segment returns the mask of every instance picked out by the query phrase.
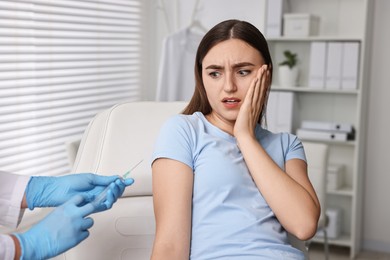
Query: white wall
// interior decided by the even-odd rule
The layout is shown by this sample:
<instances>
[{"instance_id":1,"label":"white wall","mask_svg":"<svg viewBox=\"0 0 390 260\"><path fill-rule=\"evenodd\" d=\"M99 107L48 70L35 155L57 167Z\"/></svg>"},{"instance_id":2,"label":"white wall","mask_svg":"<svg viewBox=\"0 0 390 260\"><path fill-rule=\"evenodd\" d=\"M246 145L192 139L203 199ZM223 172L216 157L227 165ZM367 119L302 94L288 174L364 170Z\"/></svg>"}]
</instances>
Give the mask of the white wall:
<instances>
[{"instance_id":1,"label":"white wall","mask_svg":"<svg viewBox=\"0 0 390 260\"><path fill-rule=\"evenodd\" d=\"M390 71L390 32L389 28L390 24L390 17L388 14L390 10L390 0L375 0L373 39L372 46L371 75L369 95L369 104L367 134L366 169L364 185L364 201L362 245L364 249L370 250L390 252L390 166L386 164L390 161ZM155 45L155 51L154 64L158 67L162 39L165 35L183 27L189 24L192 10L195 0L186 0L186 6L177 6L178 9L186 8L185 13L179 14L173 6L181 1L179 0L166 0L167 5L170 13L169 18L172 22L171 29L167 28L162 12L157 10L156 18L156 25L157 35ZM155 88L151 86L148 92L149 94L148 99L154 99L154 94ZM157 80L156 76L152 76L154 84Z\"/></svg>"},{"instance_id":2,"label":"white wall","mask_svg":"<svg viewBox=\"0 0 390 260\"><path fill-rule=\"evenodd\" d=\"M373 31L371 69L368 112L367 138L366 165L364 188L363 238L363 248L371 250L386 251L390 252L390 168L388 163L390 162L390 114L390 47L390 16L388 15L390 10L390 1L386 0L375 0L374 19L374 26Z\"/></svg>"}]
</instances>

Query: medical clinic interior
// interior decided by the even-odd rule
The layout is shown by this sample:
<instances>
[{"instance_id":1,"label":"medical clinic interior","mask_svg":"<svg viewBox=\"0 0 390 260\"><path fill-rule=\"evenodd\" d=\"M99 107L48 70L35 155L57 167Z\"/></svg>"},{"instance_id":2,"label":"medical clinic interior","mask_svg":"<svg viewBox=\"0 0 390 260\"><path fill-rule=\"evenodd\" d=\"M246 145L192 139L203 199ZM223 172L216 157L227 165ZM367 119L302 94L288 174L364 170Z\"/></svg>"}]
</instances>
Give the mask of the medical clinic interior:
<instances>
[{"instance_id":1,"label":"medical clinic interior","mask_svg":"<svg viewBox=\"0 0 390 260\"><path fill-rule=\"evenodd\" d=\"M129 176L135 181L128 186L110 209L90 215L94 222L85 240L51 259L91 260L130 259L138 260L151 259L156 230L156 223L155 212L151 159L159 131L169 118L182 112L193 96L196 84L197 50L205 34L220 22L233 19L248 22L257 28L266 40L272 60L272 79L267 97L264 128L273 133L287 133L297 137L303 144L307 162L307 173L321 207L316 233L307 240L298 239L284 230L292 246L302 251L306 259L390 259L390 170L387 164L390 160L390 85L390 15L390 1L386 0L0 0L0 171L27 176L58 176L82 173ZM0 226L1 234L23 233L35 226L56 208L50 207L21 210L18 227ZM190 254L189 259L212 259ZM10 189L0 186L0 195ZM250 259L225 257L217 259Z\"/></svg>"}]
</instances>

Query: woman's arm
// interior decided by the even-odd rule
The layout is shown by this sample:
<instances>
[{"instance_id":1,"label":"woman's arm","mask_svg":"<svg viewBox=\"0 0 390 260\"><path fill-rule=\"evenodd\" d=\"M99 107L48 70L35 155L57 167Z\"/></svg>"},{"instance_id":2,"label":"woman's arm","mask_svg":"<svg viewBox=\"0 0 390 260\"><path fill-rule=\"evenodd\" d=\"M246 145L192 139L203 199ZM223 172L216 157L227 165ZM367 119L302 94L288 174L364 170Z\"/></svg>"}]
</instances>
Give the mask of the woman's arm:
<instances>
[{"instance_id":1,"label":"woman's arm","mask_svg":"<svg viewBox=\"0 0 390 260\"><path fill-rule=\"evenodd\" d=\"M311 238L315 233L320 213L320 205L314 190L309 180L307 172L307 165L303 160L297 159L293 159L286 162L285 168L285 172L278 166L266 152L257 140L254 132L256 124L267 95L267 90L270 85L270 77L267 66L262 66L259 70L248 91L234 126L234 134L237 139L238 144L251 174L258 188L282 225L288 231L300 239L305 240Z\"/></svg>"},{"instance_id":2,"label":"woman's arm","mask_svg":"<svg viewBox=\"0 0 390 260\"><path fill-rule=\"evenodd\" d=\"M240 147L250 172L258 188L284 228L301 240L306 240L312 237L315 233L320 212L320 205L315 192L309 180L307 172L307 163L300 159L293 159L286 162L285 168L285 172L277 165L256 140L244 139L243 137L239 142Z\"/></svg>"},{"instance_id":3,"label":"woman's arm","mask_svg":"<svg viewBox=\"0 0 390 260\"><path fill-rule=\"evenodd\" d=\"M156 234L151 259L154 260L189 260L191 229L191 212L193 184L193 173L191 168L185 164L171 159L161 158L154 161L152 166L153 182L153 196L156 225Z\"/></svg>"}]
</instances>

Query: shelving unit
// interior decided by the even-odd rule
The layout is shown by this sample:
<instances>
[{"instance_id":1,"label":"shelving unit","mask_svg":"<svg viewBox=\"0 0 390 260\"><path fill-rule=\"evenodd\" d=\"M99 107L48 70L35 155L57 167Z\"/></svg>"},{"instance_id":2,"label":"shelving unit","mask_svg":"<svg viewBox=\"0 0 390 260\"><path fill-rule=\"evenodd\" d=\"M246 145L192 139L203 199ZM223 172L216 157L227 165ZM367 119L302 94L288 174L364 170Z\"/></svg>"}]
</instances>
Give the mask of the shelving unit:
<instances>
[{"instance_id":1,"label":"shelving unit","mask_svg":"<svg viewBox=\"0 0 390 260\"><path fill-rule=\"evenodd\" d=\"M338 190L329 190L327 194L328 208L334 207L342 209L342 228L340 237L328 240L331 245L344 246L350 248L350 257L354 258L356 253L360 251L361 237L362 193L362 183L364 172L365 130L367 89L369 88L367 75L369 67L367 58L370 40L371 16L374 1L366 0L289 0L290 13L310 13L320 17L320 24L319 35L301 38L285 37L267 38L273 59L274 67L273 85L270 91L294 92L296 100L293 134L303 120L309 120L352 123L356 131L355 140L342 142L336 141L326 141L330 148L329 163L341 163L345 165L345 185ZM310 44L315 41L336 42L360 42L358 86L356 90L341 90L315 89L308 87L308 78L310 55ZM283 51L287 49L298 54L300 71L299 87L282 87L278 86L277 64L283 59ZM314 241L323 243L323 238L314 237Z\"/></svg>"}]
</instances>

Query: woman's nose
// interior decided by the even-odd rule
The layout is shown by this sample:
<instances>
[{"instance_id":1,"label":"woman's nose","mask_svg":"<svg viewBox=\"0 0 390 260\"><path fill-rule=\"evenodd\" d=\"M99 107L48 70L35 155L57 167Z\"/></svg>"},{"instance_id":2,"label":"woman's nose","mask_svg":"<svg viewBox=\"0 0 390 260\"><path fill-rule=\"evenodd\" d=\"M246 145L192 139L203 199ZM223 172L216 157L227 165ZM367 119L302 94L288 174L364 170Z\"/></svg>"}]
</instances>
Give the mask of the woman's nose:
<instances>
[{"instance_id":1,"label":"woman's nose","mask_svg":"<svg viewBox=\"0 0 390 260\"><path fill-rule=\"evenodd\" d=\"M224 84L224 91L228 93L233 92L237 90L236 84L232 76L227 76Z\"/></svg>"}]
</instances>

